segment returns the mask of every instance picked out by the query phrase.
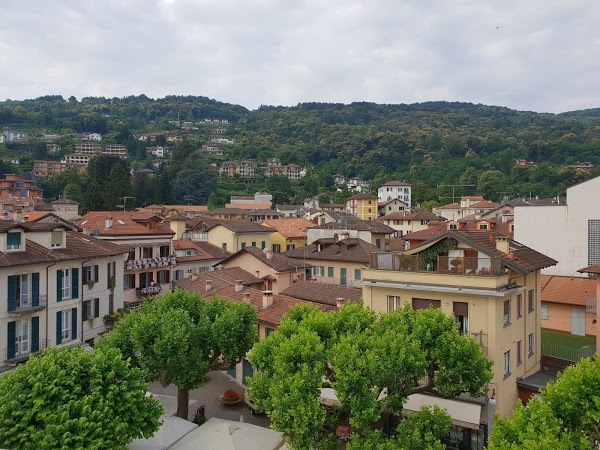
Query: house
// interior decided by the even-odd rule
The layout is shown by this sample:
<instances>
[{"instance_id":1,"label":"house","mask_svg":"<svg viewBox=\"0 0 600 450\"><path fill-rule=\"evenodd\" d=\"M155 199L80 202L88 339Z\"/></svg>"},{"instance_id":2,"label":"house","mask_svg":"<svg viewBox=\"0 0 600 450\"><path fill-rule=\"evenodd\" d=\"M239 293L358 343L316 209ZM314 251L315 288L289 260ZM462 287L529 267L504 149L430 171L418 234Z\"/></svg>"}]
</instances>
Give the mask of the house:
<instances>
[{"instance_id":1,"label":"house","mask_svg":"<svg viewBox=\"0 0 600 450\"><path fill-rule=\"evenodd\" d=\"M360 178L356 177L352 177L347 181L346 186L349 191L354 192L365 192L369 190L370 186L368 182Z\"/></svg>"},{"instance_id":2,"label":"house","mask_svg":"<svg viewBox=\"0 0 600 450\"><path fill-rule=\"evenodd\" d=\"M224 154L224 150L217 146L205 145L203 145L200 150L202 154L203 153L204 153L212 155L218 155L220 156Z\"/></svg>"},{"instance_id":3,"label":"house","mask_svg":"<svg viewBox=\"0 0 600 450\"><path fill-rule=\"evenodd\" d=\"M594 165L590 162L581 162L577 161L572 167L579 170L588 170L592 168L593 166Z\"/></svg>"},{"instance_id":4,"label":"house","mask_svg":"<svg viewBox=\"0 0 600 450\"><path fill-rule=\"evenodd\" d=\"M346 234L341 233L338 238L325 238L319 239L308 245L284 253L285 256L307 262L313 266L311 279L315 279L315 282L360 288L362 280L362 271L369 266L371 259L371 254L383 251L362 239L348 238Z\"/></svg>"},{"instance_id":5,"label":"house","mask_svg":"<svg viewBox=\"0 0 600 450\"><path fill-rule=\"evenodd\" d=\"M258 223L245 220L214 220L210 221L206 221L207 225L206 230L208 242L229 252L234 253L246 247L257 247L263 249L271 249L271 237L273 229L263 226Z\"/></svg>"},{"instance_id":6,"label":"house","mask_svg":"<svg viewBox=\"0 0 600 450\"><path fill-rule=\"evenodd\" d=\"M268 193L264 192L258 192L251 196L231 196L230 203L226 204L226 207L241 208L245 207L244 205L251 205L247 208L254 209L262 209L271 208L272 204L272 195Z\"/></svg>"},{"instance_id":7,"label":"house","mask_svg":"<svg viewBox=\"0 0 600 450\"><path fill-rule=\"evenodd\" d=\"M163 158L171 156L172 152L171 148L167 146L148 146L150 147L146 147L146 153L153 156L160 158Z\"/></svg>"},{"instance_id":8,"label":"house","mask_svg":"<svg viewBox=\"0 0 600 450\"><path fill-rule=\"evenodd\" d=\"M184 239L176 239L173 243L177 264L174 273L174 280L190 277L195 274L214 270L214 266L230 255L228 252L223 252L222 249L206 242L196 242Z\"/></svg>"},{"instance_id":9,"label":"house","mask_svg":"<svg viewBox=\"0 0 600 450\"><path fill-rule=\"evenodd\" d=\"M534 162L525 160L526 159L516 159L515 166L517 167L532 168L536 166L536 165Z\"/></svg>"},{"instance_id":10,"label":"house","mask_svg":"<svg viewBox=\"0 0 600 450\"><path fill-rule=\"evenodd\" d=\"M276 211L269 208L263 209L253 209L248 212L248 219L251 221L260 223L266 220L270 220L277 219L283 216L282 214Z\"/></svg>"},{"instance_id":11,"label":"house","mask_svg":"<svg viewBox=\"0 0 600 450\"><path fill-rule=\"evenodd\" d=\"M210 140L211 143L217 144L230 145L234 144L234 142L233 140L222 137L211 137Z\"/></svg>"},{"instance_id":12,"label":"house","mask_svg":"<svg viewBox=\"0 0 600 450\"><path fill-rule=\"evenodd\" d=\"M390 240L395 231L393 228L377 221L368 221L362 220L349 213L327 212L316 216L315 219L319 224L307 230L307 241L309 244L318 239L325 238L334 238L343 234L348 235L348 237L361 239L383 250L389 250Z\"/></svg>"},{"instance_id":13,"label":"house","mask_svg":"<svg viewBox=\"0 0 600 450\"><path fill-rule=\"evenodd\" d=\"M432 208L432 212L435 214L442 217L447 220L453 221L463 217L462 210L460 203L451 203Z\"/></svg>"},{"instance_id":14,"label":"house","mask_svg":"<svg viewBox=\"0 0 600 450\"><path fill-rule=\"evenodd\" d=\"M128 154L128 151L126 146L125 145L117 144L113 144L109 145L105 145L103 151L101 152L107 155L114 156L116 156L122 158L126 158Z\"/></svg>"},{"instance_id":15,"label":"house","mask_svg":"<svg viewBox=\"0 0 600 450\"><path fill-rule=\"evenodd\" d=\"M384 202L389 200L393 200L397 199L402 201L406 204L410 206L412 201L412 188L411 184L401 181L388 181L378 188L378 198L379 202Z\"/></svg>"},{"instance_id":16,"label":"house","mask_svg":"<svg viewBox=\"0 0 600 450\"><path fill-rule=\"evenodd\" d=\"M394 237L402 237L409 233L426 229L432 221L440 221L441 217L438 216L427 210L421 209L415 209L389 213L378 220L395 230Z\"/></svg>"},{"instance_id":17,"label":"house","mask_svg":"<svg viewBox=\"0 0 600 450\"><path fill-rule=\"evenodd\" d=\"M168 291L171 287L173 267L177 263L172 243L175 232L157 216L146 213L134 211L91 211L74 222L76 226L81 228L87 233L99 239L133 247L128 252L123 279L123 297L126 302L136 304L151 295L159 295Z\"/></svg>"},{"instance_id":18,"label":"house","mask_svg":"<svg viewBox=\"0 0 600 450\"><path fill-rule=\"evenodd\" d=\"M482 196L462 196L460 203L452 203L433 208L433 213L446 219L451 221L460 219L473 214L484 214L500 207L501 204L485 200Z\"/></svg>"},{"instance_id":19,"label":"house","mask_svg":"<svg viewBox=\"0 0 600 450\"><path fill-rule=\"evenodd\" d=\"M378 199L375 195L367 193L359 193L361 194L356 194L348 198L346 202L346 211L362 220L375 220L378 216Z\"/></svg>"},{"instance_id":20,"label":"house","mask_svg":"<svg viewBox=\"0 0 600 450\"><path fill-rule=\"evenodd\" d=\"M35 205L43 204L43 191L38 185L34 178L30 176L21 176L13 174L6 174L3 180L0 180L0 202L2 211L6 213L11 213L17 211L21 212L32 211Z\"/></svg>"},{"instance_id":21,"label":"house","mask_svg":"<svg viewBox=\"0 0 600 450\"><path fill-rule=\"evenodd\" d=\"M580 268L600 263L600 202L594 201L594 197L600 190L600 176L570 187L566 191L566 200L561 198L549 199L545 202L527 203L518 203L514 205L515 239L550 256L558 261L558 265L544 269L544 274L568 276L577 276Z\"/></svg>"},{"instance_id":22,"label":"house","mask_svg":"<svg viewBox=\"0 0 600 450\"><path fill-rule=\"evenodd\" d=\"M66 162L59 161L41 160L34 160L33 172L36 177L45 178L56 174L61 173L67 170L68 166Z\"/></svg>"},{"instance_id":23,"label":"house","mask_svg":"<svg viewBox=\"0 0 600 450\"><path fill-rule=\"evenodd\" d=\"M102 138L101 134L97 133L87 133L89 134L84 134L81 136L81 140L86 141L100 141L103 139Z\"/></svg>"},{"instance_id":24,"label":"house","mask_svg":"<svg viewBox=\"0 0 600 450\"><path fill-rule=\"evenodd\" d=\"M305 213L305 208L300 205L276 205L275 210L281 214L285 218L300 218L304 217Z\"/></svg>"},{"instance_id":25,"label":"house","mask_svg":"<svg viewBox=\"0 0 600 450\"><path fill-rule=\"evenodd\" d=\"M136 209L140 212L148 212L163 218L170 219L182 216L189 218L197 217L208 211L207 205L160 205L152 204L142 208Z\"/></svg>"},{"instance_id":26,"label":"house","mask_svg":"<svg viewBox=\"0 0 600 450\"><path fill-rule=\"evenodd\" d=\"M297 181L301 179L306 174L306 170L305 170L300 166L296 164L282 165L273 161L273 158L269 163L264 173L266 177L277 176L284 176L293 181Z\"/></svg>"},{"instance_id":27,"label":"house","mask_svg":"<svg viewBox=\"0 0 600 450\"><path fill-rule=\"evenodd\" d=\"M325 304L311 302L274 293L264 289L264 282L248 272L238 267L226 269L194 275L192 277L176 281L175 285L186 290L196 292L206 298L218 297L228 299L235 302L248 302L254 307L257 313L258 331L259 338L265 338L277 329L284 315L288 313L291 308L298 305L315 305L324 311L332 311L336 307ZM232 378L241 384L246 385L248 378L253 376L254 371L252 366L245 357L237 366L227 371Z\"/></svg>"},{"instance_id":28,"label":"house","mask_svg":"<svg viewBox=\"0 0 600 450\"><path fill-rule=\"evenodd\" d=\"M58 199L50 202L52 211L60 218L66 221L71 221L79 217L79 203L73 200L67 198L61 197Z\"/></svg>"},{"instance_id":29,"label":"house","mask_svg":"<svg viewBox=\"0 0 600 450\"><path fill-rule=\"evenodd\" d=\"M540 316L542 329L560 331L580 336L597 336L598 329L596 317L597 287L598 282L595 278L570 277L551 275L542 275L541 282L541 309Z\"/></svg>"},{"instance_id":30,"label":"house","mask_svg":"<svg viewBox=\"0 0 600 450\"><path fill-rule=\"evenodd\" d=\"M592 323L596 320L596 352L600 347L600 326L597 325L598 318L598 306L600 302L600 277L597 276L600 274L600 263L580 269L578 272L587 274L591 277L595 277L596 281L596 298L595 302L592 300L586 301L586 313L592 317Z\"/></svg>"},{"instance_id":31,"label":"house","mask_svg":"<svg viewBox=\"0 0 600 450\"><path fill-rule=\"evenodd\" d=\"M227 208L218 208L206 211L203 215L208 218L216 219L231 220L242 220L246 221L249 220L249 213L254 208L245 208L229 207Z\"/></svg>"},{"instance_id":32,"label":"house","mask_svg":"<svg viewBox=\"0 0 600 450\"><path fill-rule=\"evenodd\" d=\"M243 178L248 178L256 176L257 165L256 161L250 160L242 160L244 161L233 162L229 161L221 163L223 164L219 167L219 175L222 176L232 177L238 175Z\"/></svg>"},{"instance_id":33,"label":"house","mask_svg":"<svg viewBox=\"0 0 600 450\"><path fill-rule=\"evenodd\" d=\"M183 138L181 135L177 134L168 134L166 137L166 142L170 142L179 143L183 142Z\"/></svg>"},{"instance_id":34,"label":"house","mask_svg":"<svg viewBox=\"0 0 600 450\"><path fill-rule=\"evenodd\" d=\"M229 268L238 267L254 275L264 281L266 289L272 291L276 294L289 287L296 282L307 279L307 270L312 269L311 265L301 260L290 258L282 254L275 253L268 249L262 250L255 247L246 247L216 264L217 267L226 269Z\"/></svg>"},{"instance_id":35,"label":"house","mask_svg":"<svg viewBox=\"0 0 600 450\"><path fill-rule=\"evenodd\" d=\"M24 133L18 131L12 130L9 128L5 128L1 136L0 134L0 143L23 142L27 139Z\"/></svg>"},{"instance_id":36,"label":"house","mask_svg":"<svg viewBox=\"0 0 600 450\"><path fill-rule=\"evenodd\" d=\"M502 416L510 415L519 396L517 381L540 371L541 349L541 295L540 270L555 264L555 260L507 237L496 237L491 231L469 231L447 230L404 252L385 252L374 253L368 269L363 271L363 297L365 306L381 313L389 313L409 303L415 309L431 307L440 309L456 321L460 332L471 334L482 346L484 352L493 362L493 378L488 387L489 397L495 399L498 413Z\"/></svg>"},{"instance_id":37,"label":"house","mask_svg":"<svg viewBox=\"0 0 600 450\"><path fill-rule=\"evenodd\" d=\"M333 176L334 184L337 186L345 185L347 182L348 181L346 177L342 175L337 174Z\"/></svg>"},{"instance_id":38,"label":"house","mask_svg":"<svg viewBox=\"0 0 600 450\"><path fill-rule=\"evenodd\" d=\"M307 229L314 226L314 223L304 218L284 218L280 219L268 220L261 221L262 225L272 228L274 231L271 237L272 246L271 248L273 252L278 253L282 251L292 250L296 248L303 247L307 242Z\"/></svg>"},{"instance_id":39,"label":"house","mask_svg":"<svg viewBox=\"0 0 600 450\"><path fill-rule=\"evenodd\" d=\"M20 157L10 156L8 157L1 157L0 160L1 161L5 163L12 164L18 166L20 165Z\"/></svg>"},{"instance_id":40,"label":"house","mask_svg":"<svg viewBox=\"0 0 600 450\"><path fill-rule=\"evenodd\" d=\"M378 201L378 217L381 217L391 213L396 212L404 211L410 209L408 204L398 199L391 199L384 201Z\"/></svg>"},{"instance_id":41,"label":"house","mask_svg":"<svg viewBox=\"0 0 600 450\"><path fill-rule=\"evenodd\" d=\"M42 222L22 223L3 221L0 225L0 288L4 290L5 300L0 308L0 347L4 350L0 358L0 371L7 369L50 346L68 346L85 342L90 343L106 331L103 317L124 306L122 278L124 258L128 251L127 247L99 240L76 231L73 226L62 222Z\"/></svg>"},{"instance_id":42,"label":"house","mask_svg":"<svg viewBox=\"0 0 600 450\"><path fill-rule=\"evenodd\" d=\"M57 144L49 143L46 144L47 152L49 154L55 154L60 152L61 150L61 146Z\"/></svg>"}]
</instances>

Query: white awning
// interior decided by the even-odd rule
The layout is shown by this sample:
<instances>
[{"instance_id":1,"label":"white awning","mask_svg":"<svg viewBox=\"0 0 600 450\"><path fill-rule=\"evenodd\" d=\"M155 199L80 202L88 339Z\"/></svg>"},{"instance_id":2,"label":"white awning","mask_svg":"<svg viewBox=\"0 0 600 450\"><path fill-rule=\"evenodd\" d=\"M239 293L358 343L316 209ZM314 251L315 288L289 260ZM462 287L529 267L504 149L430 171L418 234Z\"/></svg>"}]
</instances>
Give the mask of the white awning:
<instances>
[{"instance_id":1,"label":"white awning","mask_svg":"<svg viewBox=\"0 0 600 450\"><path fill-rule=\"evenodd\" d=\"M480 426L481 412L481 405L458 400L448 399L422 394L411 394L404 405L404 413L417 412L422 406L432 406L436 405L441 408L446 410L451 417L454 425L478 430Z\"/></svg>"}]
</instances>

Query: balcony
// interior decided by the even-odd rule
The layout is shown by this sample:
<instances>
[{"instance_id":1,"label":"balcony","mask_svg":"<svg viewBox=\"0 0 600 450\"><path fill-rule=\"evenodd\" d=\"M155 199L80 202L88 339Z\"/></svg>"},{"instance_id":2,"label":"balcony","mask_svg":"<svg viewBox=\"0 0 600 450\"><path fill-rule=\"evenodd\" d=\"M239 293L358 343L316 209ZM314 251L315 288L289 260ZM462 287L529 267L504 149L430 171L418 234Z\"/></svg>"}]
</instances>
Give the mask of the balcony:
<instances>
[{"instance_id":1,"label":"balcony","mask_svg":"<svg viewBox=\"0 0 600 450\"><path fill-rule=\"evenodd\" d=\"M36 355L42 352L48 345L48 340L41 340L37 342L31 342L21 343L13 347L5 348L4 356L7 363L16 363L24 361L28 359L32 355Z\"/></svg>"},{"instance_id":2,"label":"balcony","mask_svg":"<svg viewBox=\"0 0 600 450\"><path fill-rule=\"evenodd\" d=\"M187 240L196 241L207 242L208 240L208 233L206 232L186 232L184 233L183 234L183 239Z\"/></svg>"},{"instance_id":3,"label":"balcony","mask_svg":"<svg viewBox=\"0 0 600 450\"><path fill-rule=\"evenodd\" d=\"M169 256L167 257L157 257L128 260L126 263L125 270L131 271L144 270L155 268L163 267L172 266L176 265L176 256Z\"/></svg>"},{"instance_id":4,"label":"balcony","mask_svg":"<svg viewBox=\"0 0 600 450\"><path fill-rule=\"evenodd\" d=\"M44 309L47 305L47 295L40 295L33 299L33 296L21 296L18 298L9 298L7 302L8 305L7 312L11 314L27 314L35 312Z\"/></svg>"},{"instance_id":5,"label":"balcony","mask_svg":"<svg viewBox=\"0 0 600 450\"><path fill-rule=\"evenodd\" d=\"M136 291L136 295L139 297L154 295L156 295L160 293L162 289L162 285L157 285L153 286L150 286L142 288L137 288Z\"/></svg>"}]
</instances>

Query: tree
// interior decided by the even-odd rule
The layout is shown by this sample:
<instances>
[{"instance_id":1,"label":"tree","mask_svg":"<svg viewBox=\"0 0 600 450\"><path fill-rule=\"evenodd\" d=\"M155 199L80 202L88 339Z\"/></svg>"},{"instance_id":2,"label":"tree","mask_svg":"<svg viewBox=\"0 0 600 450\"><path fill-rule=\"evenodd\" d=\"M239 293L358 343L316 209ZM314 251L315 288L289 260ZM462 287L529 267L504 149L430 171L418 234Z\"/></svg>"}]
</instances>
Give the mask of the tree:
<instances>
[{"instance_id":1,"label":"tree","mask_svg":"<svg viewBox=\"0 0 600 450\"><path fill-rule=\"evenodd\" d=\"M480 175L477 185L477 191L485 198L492 201L500 199L502 196L501 192L506 191L509 186L508 177L502 172L495 170L487 170Z\"/></svg>"},{"instance_id":2,"label":"tree","mask_svg":"<svg viewBox=\"0 0 600 450\"><path fill-rule=\"evenodd\" d=\"M210 194L216 190L217 178L215 169L211 166L199 164L184 168L177 173L173 187L173 197L178 202L187 202L195 204L205 204Z\"/></svg>"},{"instance_id":3,"label":"tree","mask_svg":"<svg viewBox=\"0 0 600 450\"><path fill-rule=\"evenodd\" d=\"M360 305L349 305L333 313L324 313L313 307L294 307L280 325L278 331L255 345L249 357L257 372L250 382L250 395L257 407L268 412L273 429L284 432L294 448L327 448L332 438L332 433L341 419L346 418L356 433L354 439L358 442L369 438L369 433L379 421L389 418L399 419L408 395L418 392L430 392L452 397L464 392L479 394L492 377L491 362L483 355L480 345L470 336L459 334L453 319L434 309L415 311L409 306L387 315L378 315ZM318 401L324 379L333 388L340 403L339 409L334 412L326 410ZM379 398L385 388L386 396Z\"/></svg>"},{"instance_id":4,"label":"tree","mask_svg":"<svg viewBox=\"0 0 600 450\"><path fill-rule=\"evenodd\" d=\"M519 400L512 416L498 419L490 439L490 450L531 448L540 450L548 448L563 449L583 449L596 448L600 442L600 394L597 389L600 384L600 358L582 360L577 365L569 367L558 375L556 382L549 383L546 390L541 392L541 396L532 398L525 407Z\"/></svg>"},{"instance_id":5,"label":"tree","mask_svg":"<svg viewBox=\"0 0 600 450\"><path fill-rule=\"evenodd\" d=\"M105 208L109 210L116 210L118 204L122 204L126 207L124 197L127 196L131 196L132 190L130 175L122 165L114 165L111 170L104 191L104 198Z\"/></svg>"},{"instance_id":6,"label":"tree","mask_svg":"<svg viewBox=\"0 0 600 450\"><path fill-rule=\"evenodd\" d=\"M198 387L205 381L208 371L227 368L241 360L257 339L256 324L256 312L249 303L234 303L220 299L206 301L195 293L177 289L142 305L138 313L127 315L117 322L112 331L98 342L98 347L103 348L116 347L138 367L144 371L148 381L158 381L164 386L175 384L178 389L177 417L188 418L189 391Z\"/></svg>"},{"instance_id":7,"label":"tree","mask_svg":"<svg viewBox=\"0 0 600 450\"><path fill-rule=\"evenodd\" d=\"M48 348L40 357L31 357L27 363L0 377L0 445L5 448L38 449L73 448L112 449L121 448L136 438L149 437L158 429L162 408L157 400L146 396L147 386L142 371L131 366L116 349L87 351L79 347L67 349Z\"/></svg>"}]
</instances>

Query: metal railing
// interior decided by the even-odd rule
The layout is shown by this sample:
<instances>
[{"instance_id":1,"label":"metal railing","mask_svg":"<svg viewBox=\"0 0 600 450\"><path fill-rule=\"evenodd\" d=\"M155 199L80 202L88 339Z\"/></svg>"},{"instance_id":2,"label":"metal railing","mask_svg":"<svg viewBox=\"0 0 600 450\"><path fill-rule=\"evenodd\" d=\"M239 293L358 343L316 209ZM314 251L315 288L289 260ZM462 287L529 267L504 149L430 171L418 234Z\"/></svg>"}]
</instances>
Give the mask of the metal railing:
<instances>
[{"instance_id":1,"label":"metal railing","mask_svg":"<svg viewBox=\"0 0 600 450\"><path fill-rule=\"evenodd\" d=\"M357 280L350 278L343 279L341 278L322 276L313 276L309 281L316 283L341 286L344 287L358 287L358 288L362 287L362 280Z\"/></svg>"},{"instance_id":2,"label":"metal railing","mask_svg":"<svg viewBox=\"0 0 600 450\"><path fill-rule=\"evenodd\" d=\"M542 355L573 362L577 362L584 358L592 356L596 354L596 345L590 345L584 346L578 349L570 347L561 346L556 344L547 343L543 343L542 348Z\"/></svg>"},{"instance_id":3,"label":"metal railing","mask_svg":"<svg viewBox=\"0 0 600 450\"><path fill-rule=\"evenodd\" d=\"M371 269L390 270L406 272L429 272L449 274L484 276L495 276L505 273L499 258L457 257L438 255L434 260L428 260L420 259L419 255L407 255L400 252L391 252L387 253L375 253L371 255Z\"/></svg>"},{"instance_id":4,"label":"metal railing","mask_svg":"<svg viewBox=\"0 0 600 450\"><path fill-rule=\"evenodd\" d=\"M208 241L208 233L206 232L184 232L183 235L183 239L195 241Z\"/></svg>"},{"instance_id":5,"label":"metal railing","mask_svg":"<svg viewBox=\"0 0 600 450\"><path fill-rule=\"evenodd\" d=\"M595 314L597 311L597 300L594 296L594 298L587 299L586 304L586 312L588 313Z\"/></svg>"},{"instance_id":6,"label":"metal railing","mask_svg":"<svg viewBox=\"0 0 600 450\"><path fill-rule=\"evenodd\" d=\"M26 345L18 349L17 346L5 348L5 361L9 363L15 363L23 361L28 359L30 355L35 355L41 353L48 345L49 341L44 339L37 342L33 342L29 341Z\"/></svg>"},{"instance_id":7,"label":"metal railing","mask_svg":"<svg viewBox=\"0 0 600 450\"><path fill-rule=\"evenodd\" d=\"M22 296L22 295L17 298L9 298L7 304L8 304L7 311L14 314L23 314L36 311L45 308L47 304L47 295L43 295L33 296L34 295Z\"/></svg>"}]
</instances>

